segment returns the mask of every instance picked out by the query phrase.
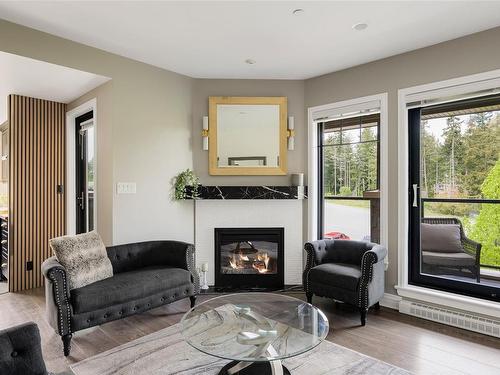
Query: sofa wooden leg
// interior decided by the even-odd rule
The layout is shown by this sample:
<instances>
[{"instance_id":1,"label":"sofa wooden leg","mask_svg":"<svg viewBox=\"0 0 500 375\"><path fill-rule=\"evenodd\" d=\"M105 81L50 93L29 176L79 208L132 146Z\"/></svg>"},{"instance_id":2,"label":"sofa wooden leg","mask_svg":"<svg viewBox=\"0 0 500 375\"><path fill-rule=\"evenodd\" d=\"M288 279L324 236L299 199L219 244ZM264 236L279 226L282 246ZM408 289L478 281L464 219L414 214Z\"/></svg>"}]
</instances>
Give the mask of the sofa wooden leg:
<instances>
[{"instance_id":1,"label":"sofa wooden leg","mask_svg":"<svg viewBox=\"0 0 500 375\"><path fill-rule=\"evenodd\" d=\"M313 293L306 293L306 298L308 303L312 304L312 301Z\"/></svg>"},{"instance_id":2,"label":"sofa wooden leg","mask_svg":"<svg viewBox=\"0 0 500 375\"><path fill-rule=\"evenodd\" d=\"M63 336L62 335L62 339L64 350L63 348L64 354L65 358L66 357L70 355L71 345L72 334L68 334Z\"/></svg>"},{"instance_id":3,"label":"sofa wooden leg","mask_svg":"<svg viewBox=\"0 0 500 375\"><path fill-rule=\"evenodd\" d=\"M363 308L360 308L360 314L361 322L361 326L365 326L366 322L366 320L367 310Z\"/></svg>"},{"instance_id":4,"label":"sofa wooden leg","mask_svg":"<svg viewBox=\"0 0 500 375\"><path fill-rule=\"evenodd\" d=\"M191 296L189 297L190 299L190 306L191 308L195 307L196 300L196 296Z\"/></svg>"},{"instance_id":5,"label":"sofa wooden leg","mask_svg":"<svg viewBox=\"0 0 500 375\"><path fill-rule=\"evenodd\" d=\"M375 311L376 309L376 311L380 310L380 304L378 301L377 303L373 305Z\"/></svg>"}]
</instances>

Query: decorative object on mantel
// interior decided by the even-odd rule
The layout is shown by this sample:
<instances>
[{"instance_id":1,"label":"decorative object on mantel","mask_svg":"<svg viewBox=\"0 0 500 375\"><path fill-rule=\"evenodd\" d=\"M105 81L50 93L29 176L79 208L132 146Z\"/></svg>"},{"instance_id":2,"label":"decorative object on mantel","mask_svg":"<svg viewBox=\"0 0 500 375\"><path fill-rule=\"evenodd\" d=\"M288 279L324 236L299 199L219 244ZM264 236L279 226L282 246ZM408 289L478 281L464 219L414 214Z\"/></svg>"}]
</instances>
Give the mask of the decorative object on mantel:
<instances>
[{"instance_id":1,"label":"decorative object on mantel","mask_svg":"<svg viewBox=\"0 0 500 375\"><path fill-rule=\"evenodd\" d=\"M291 185L294 186L300 187L304 185L304 174L302 173L295 173L291 175Z\"/></svg>"},{"instance_id":2,"label":"decorative object on mantel","mask_svg":"<svg viewBox=\"0 0 500 375\"><path fill-rule=\"evenodd\" d=\"M209 149L209 120L208 116L203 116L202 141L202 148L205 152L206 151Z\"/></svg>"},{"instance_id":3,"label":"decorative object on mantel","mask_svg":"<svg viewBox=\"0 0 500 375\"><path fill-rule=\"evenodd\" d=\"M173 195L175 200L196 199L198 196L198 189L192 187L199 186L199 179L191 169L187 169L174 177L174 188Z\"/></svg>"},{"instance_id":4,"label":"decorative object on mantel","mask_svg":"<svg viewBox=\"0 0 500 375\"><path fill-rule=\"evenodd\" d=\"M196 190L189 186L186 187L186 199L210 200L211 199L215 200L236 199L260 199L283 200L295 200L306 199L307 187L303 186L210 186L198 185ZM195 197L190 198L191 194Z\"/></svg>"},{"instance_id":5,"label":"decorative object on mantel","mask_svg":"<svg viewBox=\"0 0 500 375\"><path fill-rule=\"evenodd\" d=\"M295 137L294 122L294 118L293 116L289 116L288 119L288 126L287 135L288 143L287 141L288 146L288 150L294 150L294 141Z\"/></svg>"}]
</instances>

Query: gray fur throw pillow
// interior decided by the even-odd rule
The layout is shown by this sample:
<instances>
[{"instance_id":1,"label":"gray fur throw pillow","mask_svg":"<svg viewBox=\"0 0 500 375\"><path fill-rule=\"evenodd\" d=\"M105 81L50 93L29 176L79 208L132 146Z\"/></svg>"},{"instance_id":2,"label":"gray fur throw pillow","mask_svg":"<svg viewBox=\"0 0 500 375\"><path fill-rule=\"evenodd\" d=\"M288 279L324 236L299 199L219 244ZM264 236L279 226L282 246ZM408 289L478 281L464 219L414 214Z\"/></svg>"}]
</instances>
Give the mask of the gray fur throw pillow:
<instances>
[{"instance_id":1,"label":"gray fur throw pillow","mask_svg":"<svg viewBox=\"0 0 500 375\"><path fill-rule=\"evenodd\" d=\"M98 233L94 231L72 236L65 236L52 239L48 242L56 257L66 271L69 290L79 288L97 281L108 278L113 276L113 272L112 265L107 255L106 249Z\"/></svg>"}]
</instances>

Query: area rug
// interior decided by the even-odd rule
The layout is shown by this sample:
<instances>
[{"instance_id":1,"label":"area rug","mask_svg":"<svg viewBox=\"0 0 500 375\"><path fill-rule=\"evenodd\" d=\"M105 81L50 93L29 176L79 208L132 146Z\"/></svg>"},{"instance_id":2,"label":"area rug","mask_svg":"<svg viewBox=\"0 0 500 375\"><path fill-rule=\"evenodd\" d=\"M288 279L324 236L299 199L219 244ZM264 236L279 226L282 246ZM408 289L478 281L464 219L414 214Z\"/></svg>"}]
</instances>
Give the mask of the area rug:
<instances>
[{"instance_id":1,"label":"area rug","mask_svg":"<svg viewBox=\"0 0 500 375\"><path fill-rule=\"evenodd\" d=\"M153 374L158 375L176 374L191 375L215 375L229 361L219 359L200 352L185 342L180 332L180 323L122 345L77 363L70 367L75 375L106 375L110 374L131 375ZM314 349L301 355L282 361L293 375L317 375L321 374L344 375L359 375L363 374L378 375L409 375L410 372L330 342L324 341Z\"/></svg>"}]
</instances>

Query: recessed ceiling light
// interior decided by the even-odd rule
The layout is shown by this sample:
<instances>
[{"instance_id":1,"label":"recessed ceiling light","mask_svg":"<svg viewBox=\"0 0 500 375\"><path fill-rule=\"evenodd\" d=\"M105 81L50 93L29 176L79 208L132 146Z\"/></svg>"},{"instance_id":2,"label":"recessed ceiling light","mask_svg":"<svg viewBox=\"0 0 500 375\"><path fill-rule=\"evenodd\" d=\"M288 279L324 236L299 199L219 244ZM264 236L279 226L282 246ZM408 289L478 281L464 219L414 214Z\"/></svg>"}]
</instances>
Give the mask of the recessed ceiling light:
<instances>
[{"instance_id":1,"label":"recessed ceiling light","mask_svg":"<svg viewBox=\"0 0 500 375\"><path fill-rule=\"evenodd\" d=\"M245 62L246 63L252 65L256 63L256 62L255 60L248 58L250 59L246 59Z\"/></svg>"},{"instance_id":2,"label":"recessed ceiling light","mask_svg":"<svg viewBox=\"0 0 500 375\"><path fill-rule=\"evenodd\" d=\"M360 31L365 30L368 26L368 24L364 23L357 23L352 26L352 28L355 30Z\"/></svg>"},{"instance_id":3,"label":"recessed ceiling light","mask_svg":"<svg viewBox=\"0 0 500 375\"><path fill-rule=\"evenodd\" d=\"M305 12L304 9L298 8L299 9L294 9L292 13L293 15L298 16L302 15Z\"/></svg>"}]
</instances>

